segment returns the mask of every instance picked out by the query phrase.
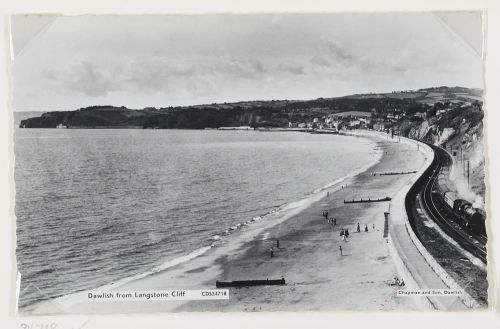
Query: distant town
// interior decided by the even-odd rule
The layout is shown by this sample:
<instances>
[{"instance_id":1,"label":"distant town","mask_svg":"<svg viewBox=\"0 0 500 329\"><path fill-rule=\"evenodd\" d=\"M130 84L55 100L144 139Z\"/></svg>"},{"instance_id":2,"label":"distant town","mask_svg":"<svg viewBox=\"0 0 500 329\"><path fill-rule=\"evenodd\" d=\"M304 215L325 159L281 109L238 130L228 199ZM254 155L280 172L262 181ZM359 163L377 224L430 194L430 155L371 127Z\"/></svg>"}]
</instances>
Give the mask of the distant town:
<instances>
[{"instance_id":1,"label":"distant town","mask_svg":"<svg viewBox=\"0 0 500 329\"><path fill-rule=\"evenodd\" d=\"M288 127L291 128L324 129L333 129L337 131L353 129L371 129L379 131L386 131L394 127L399 123L405 120L409 120L413 122L417 122L441 115L451 111L470 108L473 106L480 107L480 103L476 100L473 104L469 101L456 101L437 102L431 105L423 104L419 107L407 109L397 108L391 108L380 110L372 108L370 112L350 111L335 113L319 117L314 117L312 121L296 122L290 121ZM311 109L314 110L322 110L320 109Z\"/></svg>"}]
</instances>

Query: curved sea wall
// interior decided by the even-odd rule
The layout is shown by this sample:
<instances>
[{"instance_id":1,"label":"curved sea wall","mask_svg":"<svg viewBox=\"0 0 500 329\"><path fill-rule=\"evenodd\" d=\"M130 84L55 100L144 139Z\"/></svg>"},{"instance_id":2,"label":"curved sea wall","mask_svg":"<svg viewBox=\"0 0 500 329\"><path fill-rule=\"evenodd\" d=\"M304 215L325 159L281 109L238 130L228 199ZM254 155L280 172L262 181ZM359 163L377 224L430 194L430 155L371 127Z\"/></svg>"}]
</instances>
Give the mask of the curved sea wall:
<instances>
[{"instance_id":1,"label":"curved sea wall","mask_svg":"<svg viewBox=\"0 0 500 329\"><path fill-rule=\"evenodd\" d=\"M405 205L405 200L411 188L430 166L434 159L434 152L430 147L423 143L398 136L398 141L408 144L416 148L425 155L426 159L424 165L392 201L390 205L389 236L389 247L400 274L409 288L420 290L443 289L443 287L436 286L435 278L432 278L432 273L425 273L432 270L445 285L444 289L463 291L458 297L463 304L469 308L476 308L480 305L458 285L455 281L437 262L423 245L414 232L410 223ZM430 307L438 309L445 309L454 308L456 305L450 305L450 297L418 297L419 304L425 307ZM428 268L422 265L414 251L408 250L408 246L402 241L409 237L414 247L427 264ZM405 231L401 230L403 224Z\"/></svg>"},{"instance_id":2,"label":"curved sea wall","mask_svg":"<svg viewBox=\"0 0 500 329\"><path fill-rule=\"evenodd\" d=\"M403 138L402 142L410 144L425 155L425 163L392 200L389 206L389 236L388 234L389 249L396 266L399 276L403 278L406 287L412 290L425 290L430 288L423 272L421 271L430 269L422 268L422 263L418 264L416 260L422 257L422 249L427 252L414 233L408 219L405 204L405 199L411 188L430 166L434 159L434 152L426 145L417 141L413 141ZM436 302L427 297L414 297L415 300L420 307L433 309L438 308ZM419 244L423 247L419 249L417 244ZM402 139L398 136L398 141Z\"/></svg>"}]
</instances>

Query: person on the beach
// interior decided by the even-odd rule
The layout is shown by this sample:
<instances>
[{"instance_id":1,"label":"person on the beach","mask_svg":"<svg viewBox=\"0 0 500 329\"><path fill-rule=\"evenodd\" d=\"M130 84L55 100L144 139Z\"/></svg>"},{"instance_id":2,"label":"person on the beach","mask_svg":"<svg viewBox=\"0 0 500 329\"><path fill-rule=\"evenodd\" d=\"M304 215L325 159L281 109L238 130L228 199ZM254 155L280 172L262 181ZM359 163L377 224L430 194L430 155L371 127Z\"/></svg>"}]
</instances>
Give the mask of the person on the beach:
<instances>
[{"instance_id":1,"label":"person on the beach","mask_svg":"<svg viewBox=\"0 0 500 329\"><path fill-rule=\"evenodd\" d=\"M333 225L335 226L337 223L336 218L333 218Z\"/></svg>"},{"instance_id":2,"label":"person on the beach","mask_svg":"<svg viewBox=\"0 0 500 329\"><path fill-rule=\"evenodd\" d=\"M359 234L360 230L360 225L358 221L357 226L357 231Z\"/></svg>"},{"instance_id":3,"label":"person on the beach","mask_svg":"<svg viewBox=\"0 0 500 329\"><path fill-rule=\"evenodd\" d=\"M347 239L349 237L349 233L348 229L345 229L345 235Z\"/></svg>"},{"instance_id":4,"label":"person on the beach","mask_svg":"<svg viewBox=\"0 0 500 329\"><path fill-rule=\"evenodd\" d=\"M339 247L340 256L342 256L342 247L340 244Z\"/></svg>"},{"instance_id":5,"label":"person on the beach","mask_svg":"<svg viewBox=\"0 0 500 329\"><path fill-rule=\"evenodd\" d=\"M365 232L368 232L368 227L366 223L365 228Z\"/></svg>"},{"instance_id":6,"label":"person on the beach","mask_svg":"<svg viewBox=\"0 0 500 329\"><path fill-rule=\"evenodd\" d=\"M373 222L372 227L374 230L375 228L375 224Z\"/></svg>"},{"instance_id":7,"label":"person on the beach","mask_svg":"<svg viewBox=\"0 0 500 329\"><path fill-rule=\"evenodd\" d=\"M270 249L270 257L273 258L274 256L274 251L272 247Z\"/></svg>"}]
</instances>

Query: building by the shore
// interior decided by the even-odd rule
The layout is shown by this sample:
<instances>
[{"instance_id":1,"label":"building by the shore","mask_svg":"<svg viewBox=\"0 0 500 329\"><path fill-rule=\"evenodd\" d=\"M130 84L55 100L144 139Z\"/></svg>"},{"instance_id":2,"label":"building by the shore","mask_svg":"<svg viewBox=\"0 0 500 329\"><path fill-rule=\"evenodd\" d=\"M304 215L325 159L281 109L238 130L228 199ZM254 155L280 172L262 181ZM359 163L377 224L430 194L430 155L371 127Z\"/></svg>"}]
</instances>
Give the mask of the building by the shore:
<instances>
[{"instance_id":1,"label":"building by the shore","mask_svg":"<svg viewBox=\"0 0 500 329\"><path fill-rule=\"evenodd\" d=\"M255 129L250 126L240 126L236 127L219 127L218 130L253 130Z\"/></svg>"}]
</instances>

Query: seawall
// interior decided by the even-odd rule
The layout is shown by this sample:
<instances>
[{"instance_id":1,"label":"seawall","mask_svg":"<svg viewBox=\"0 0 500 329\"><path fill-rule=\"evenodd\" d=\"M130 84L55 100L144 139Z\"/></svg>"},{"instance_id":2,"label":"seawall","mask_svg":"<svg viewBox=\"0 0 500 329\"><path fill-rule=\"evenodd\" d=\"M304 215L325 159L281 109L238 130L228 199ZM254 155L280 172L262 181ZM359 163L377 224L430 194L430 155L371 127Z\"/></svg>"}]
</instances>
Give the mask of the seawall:
<instances>
[{"instance_id":1,"label":"seawall","mask_svg":"<svg viewBox=\"0 0 500 329\"><path fill-rule=\"evenodd\" d=\"M389 236L389 246L392 256L400 274L404 278L407 288L419 290L442 289L460 290L464 292L456 298L452 297L415 297L419 304L425 307L443 310L448 309L477 308L479 304L458 285L436 261L423 245L415 234L410 224L405 205L405 200L411 188L430 166L434 159L434 152L430 147L421 142L402 137L397 137L400 142L408 144L415 147L426 156L426 160L425 165L417 172L407 184L390 203Z\"/></svg>"}]
</instances>

